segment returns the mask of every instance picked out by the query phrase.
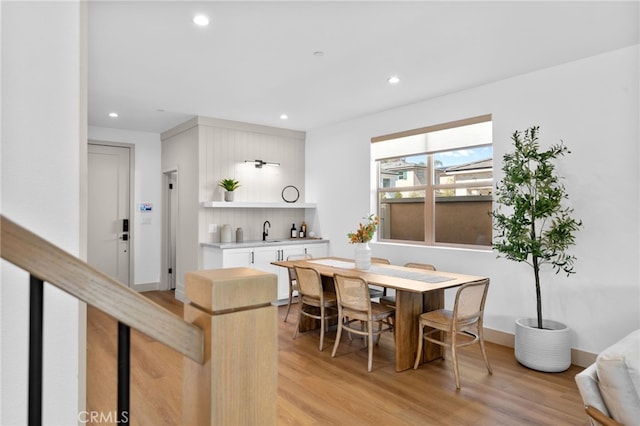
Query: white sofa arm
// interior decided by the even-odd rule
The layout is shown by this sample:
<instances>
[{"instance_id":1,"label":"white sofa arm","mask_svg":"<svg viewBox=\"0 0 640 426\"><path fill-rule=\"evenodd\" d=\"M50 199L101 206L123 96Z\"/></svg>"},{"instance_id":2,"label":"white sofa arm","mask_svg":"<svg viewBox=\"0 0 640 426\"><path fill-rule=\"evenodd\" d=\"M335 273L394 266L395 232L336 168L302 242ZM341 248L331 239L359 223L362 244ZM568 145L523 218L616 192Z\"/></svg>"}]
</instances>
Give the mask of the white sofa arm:
<instances>
[{"instance_id":1,"label":"white sofa arm","mask_svg":"<svg viewBox=\"0 0 640 426\"><path fill-rule=\"evenodd\" d=\"M603 351L598 356L595 363L577 375L575 379L586 407L593 407L612 419L625 425L637 424L640 414L640 330L636 330ZM591 419L592 424L598 424Z\"/></svg>"},{"instance_id":2,"label":"white sofa arm","mask_svg":"<svg viewBox=\"0 0 640 426\"><path fill-rule=\"evenodd\" d=\"M596 364L594 363L581 372L576 375L575 379L582 399L585 406L591 406L596 408L609 417L610 415L602 398L599 387L599 383L597 373ZM592 418L590 420L592 425L596 425Z\"/></svg>"}]
</instances>

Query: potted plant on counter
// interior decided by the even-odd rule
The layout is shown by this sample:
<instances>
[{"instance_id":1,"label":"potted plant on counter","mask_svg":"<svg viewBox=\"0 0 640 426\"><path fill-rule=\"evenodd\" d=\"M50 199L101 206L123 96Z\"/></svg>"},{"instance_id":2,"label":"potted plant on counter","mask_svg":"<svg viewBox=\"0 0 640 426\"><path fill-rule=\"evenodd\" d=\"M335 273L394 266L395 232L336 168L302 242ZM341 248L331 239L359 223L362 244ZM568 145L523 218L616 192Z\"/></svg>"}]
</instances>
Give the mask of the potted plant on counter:
<instances>
[{"instance_id":1,"label":"potted plant on counter","mask_svg":"<svg viewBox=\"0 0 640 426\"><path fill-rule=\"evenodd\" d=\"M536 294L537 319L520 319L516 321L515 348L516 359L523 365L540 371L555 372L567 370L571 362L571 342L569 329L561 323L543 319L540 274L541 267L549 265L558 273L563 272L568 276L574 273L573 265L576 258L566 252L575 242L574 234L582 225L582 221L572 218L573 209L562 204L568 197L561 177L557 176L554 160L571 152L562 142L553 145L546 150L541 150L538 141L539 126L534 126L523 132L515 131L512 136L516 151L504 155L502 169L505 177L497 184L497 209L491 212L494 228L497 232L492 247L508 259L528 264L532 268Z\"/></svg>"},{"instance_id":2,"label":"potted plant on counter","mask_svg":"<svg viewBox=\"0 0 640 426\"><path fill-rule=\"evenodd\" d=\"M234 191L241 186L237 180L229 178L222 179L218 182L218 186L219 186L225 190L224 197L225 201L233 201L234 197Z\"/></svg>"}]
</instances>

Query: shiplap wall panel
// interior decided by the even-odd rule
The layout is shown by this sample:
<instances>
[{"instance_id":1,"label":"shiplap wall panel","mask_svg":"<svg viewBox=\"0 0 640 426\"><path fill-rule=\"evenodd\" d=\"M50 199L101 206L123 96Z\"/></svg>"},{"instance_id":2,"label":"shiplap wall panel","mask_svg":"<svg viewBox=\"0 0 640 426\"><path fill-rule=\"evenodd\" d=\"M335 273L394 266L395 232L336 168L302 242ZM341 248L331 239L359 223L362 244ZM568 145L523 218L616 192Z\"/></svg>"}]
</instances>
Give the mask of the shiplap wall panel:
<instances>
[{"instance_id":1,"label":"shiplap wall panel","mask_svg":"<svg viewBox=\"0 0 640 426\"><path fill-rule=\"evenodd\" d=\"M280 202L282 190L286 185L295 185L300 192L300 202L306 201L304 194L304 147L305 133L239 123L230 123L220 120L203 120L199 123L200 153L199 163L200 177L200 201L222 201L224 196L223 191L216 185L219 180L225 178L236 178L242 185L235 193L235 201L253 201ZM233 228L235 241L235 230L239 227L243 228L245 240L254 240L262 238L262 225L266 219L271 223L269 238L288 238L292 222L299 228L304 218L304 209L249 209L235 208L229 209L201 208L199 220L199 234L200 242L220 242L221 228L223 224L230 224ZM280 163L280 167L264 166L260 169L244 160L257 160ZM209 224L218 224L218 232L213 234L208 233Z\"/></svg>"}]
</instances>

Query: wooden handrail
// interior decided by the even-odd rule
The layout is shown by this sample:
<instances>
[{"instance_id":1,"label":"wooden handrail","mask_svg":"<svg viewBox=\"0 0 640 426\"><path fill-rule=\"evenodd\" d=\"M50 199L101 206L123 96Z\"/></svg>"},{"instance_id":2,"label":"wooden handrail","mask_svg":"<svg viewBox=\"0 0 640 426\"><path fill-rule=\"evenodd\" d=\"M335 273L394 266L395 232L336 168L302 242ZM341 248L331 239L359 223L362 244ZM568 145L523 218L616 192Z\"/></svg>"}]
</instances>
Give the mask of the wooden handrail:
<instances>
[{"instance_id":1,"label":"wooden handrail","mask_svg":"<svg viewBox=\"0 0 640 426\"><path fill-rule=\"evenodd\" d=\"M0 252L1 257L37 277L55 286L73 296L99 309L125 324L170 347L198 363L203 365L204 351L204 333L200 328L191 324L91 266L6 218L0 214L1 239Z\"/></svg>"}]
</instances>

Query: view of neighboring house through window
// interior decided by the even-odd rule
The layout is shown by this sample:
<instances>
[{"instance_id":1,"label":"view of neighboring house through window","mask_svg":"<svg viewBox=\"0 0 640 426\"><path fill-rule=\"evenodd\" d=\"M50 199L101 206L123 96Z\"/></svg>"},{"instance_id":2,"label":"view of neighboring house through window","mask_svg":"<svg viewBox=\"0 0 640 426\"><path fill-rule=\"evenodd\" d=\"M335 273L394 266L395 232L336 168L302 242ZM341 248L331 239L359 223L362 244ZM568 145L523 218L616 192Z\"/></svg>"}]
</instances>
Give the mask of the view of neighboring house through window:
<instances>
[{"instance_id":1,"label":"view of neighboring house through window","mask_svg":"<svg viewBox=\"0 0 640 426\"><path fill-rule=\"evenodd\" d=\"M492 128L491 118L488 115L372 139L372 150L377 169L378 214L380 221L378 236L379 241L409 242L437 245L491 246L492 228L490 213L492 205L493 171Z\"/></svg>"}]
</instances>

